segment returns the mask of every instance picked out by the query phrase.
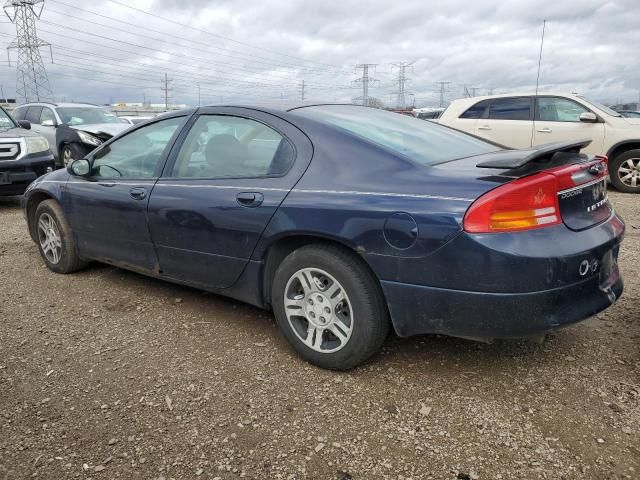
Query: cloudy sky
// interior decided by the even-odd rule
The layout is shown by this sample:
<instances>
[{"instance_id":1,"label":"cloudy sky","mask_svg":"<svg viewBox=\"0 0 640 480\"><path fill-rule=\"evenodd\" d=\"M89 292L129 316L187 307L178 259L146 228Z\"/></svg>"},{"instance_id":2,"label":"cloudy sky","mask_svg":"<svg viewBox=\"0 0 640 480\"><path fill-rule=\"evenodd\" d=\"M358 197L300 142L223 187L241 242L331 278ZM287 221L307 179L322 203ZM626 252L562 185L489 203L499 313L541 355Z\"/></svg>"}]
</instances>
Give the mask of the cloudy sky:
<instances>
[{"instance_id":1,"label":"cloudy sky","mask_svg":"<svg viewBox=\"0 0 640 480\"><path fill-rule=\"evenodd\" d=\"M422 106L436 106L440 101L440 82L446 82L445 101L462 96L465 88L478 94L531 90L535 87L542 21L547 20L540 84L542 89L580 92L603 102L638 101L640 94L640 0L507 0L501 1L349 0L316 2L297 0L202 0L46 0L37 26L39 38L52 44L53 64L47 47L41 50L55 99L101 103L142 101L163 102L161 86L165 73L170 81L172 102L198 104L198 87L202 103L259 102L300 99L303 80L306 100L349 101L362 94L354 82L360 74L353 66L364 63L377 64L368 93L390 105L396 104L398 85L396 63L414 63L407 70L407 100ZM11 65L0 61L0 82L5 96L15 96L17 52L13 50ZM15 36L15 27L6 17L0 20L0 45L6 48Z\"/></svg>"}]
</instances>

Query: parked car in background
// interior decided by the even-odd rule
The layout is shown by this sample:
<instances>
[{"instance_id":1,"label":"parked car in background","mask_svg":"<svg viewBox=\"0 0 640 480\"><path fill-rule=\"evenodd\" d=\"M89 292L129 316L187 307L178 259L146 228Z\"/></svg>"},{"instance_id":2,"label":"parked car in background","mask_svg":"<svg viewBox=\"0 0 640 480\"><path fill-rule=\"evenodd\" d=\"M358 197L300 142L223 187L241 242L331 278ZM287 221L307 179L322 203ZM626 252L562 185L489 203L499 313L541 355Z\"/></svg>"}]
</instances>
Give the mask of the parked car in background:
<instances>
[{"instance_id":1,"label":"parked car in background","mask_svg":"<svg viewBox=\"0 0 640 480\"><path fill-rule=\"evenodd\" d=\"M155 118L151 116L119 116L118 118L120 121L129 125L136 125L150 119Z\"/></svg>"},{"instance_id":2,"label":"parked car in background","mask_svg":"<svg viewBox=\"0 0 640 480\"><path fill-rule=\"evenodd\" d=\"M109 110L103 107L89 104L73 103L45 103L41 102L24 104L16 108L13 113L15 120L26 120L30 122L33 130L39 133L47 139L54 155L58 166L65 166L75 159L82 158L105 141L126 129L128 125L119 121L117 116Z\"/></svg>"},{"instance_id":3,"label":"parked car in background","mask_svg":"<svg viewBox=\"0 0 640 480\"><path fill-rule=\"evenodd\" d=\"M445 109L440 107L426 107L422 108L413 108L413 115L417 118L425 120L435 120L439 119Z\"/></svg>"},{"instance_id":4,"label":"parked car in background","mask_svg":"<svg viewBox=\"0 0 640 480\"><path fill-rule=\"evenodd\" d=\"M622 111L618 111L623 117L628 118L640 118L640 111L634 111L624 110L620 110Z\"/></svg>"},{"instance_id":5,"label":"parked car in background","mask_svg":"<svg viewBox=\"0 0 640 480\"><path fill-rule=\"evenodd\" d=\"M591 139L591 144L584 149L586 153L606 155L609 159L609 169L611 181L615 188L623 192L640 193L640 118L625 118L618 112L578 95L561 93L544 93L537 96L529 94L512 94L454 100L441 116L440 123L512 148L525 148L549 143L585 139Z\"/></svg>"},{"instance_id":6,"label":"parked car in background","mask_svg":"<svg viewBox=\"0 0 640 480\"><path fill-rule=\"evenodd\" d=\"M537 335L584 319L612 305L624 290L616 262L625 227L605 195L606 165L603 158L578 153L588 142L572 142L539 149L510 150L440 125L378 109L348 105L317 105L286 110L240 107L208 107L166 114L132 128L103 144L84 158L33 183L23 199L28 227L46 265L55 272L71 273L93 259L167 280L208 290L273 310L282 333L303 358L324 368L347 369L359 364L378 351L391 328L400 336L434 333L478 339L515 338Z\"/></svg>"},{"instance_id":7,"label":"parked car in background","mask_svg":"<svg viewBox=\"0 0 640 480\"><path fill-rule=\"evenodd\" d=\"M49 145L46 139L36 133L29 131L31 125L26 121L17 122L0 106L0 196L13 195L21 195L32 181L54 169L54 159L49 149Z\"/></svg>"}]
</instances>

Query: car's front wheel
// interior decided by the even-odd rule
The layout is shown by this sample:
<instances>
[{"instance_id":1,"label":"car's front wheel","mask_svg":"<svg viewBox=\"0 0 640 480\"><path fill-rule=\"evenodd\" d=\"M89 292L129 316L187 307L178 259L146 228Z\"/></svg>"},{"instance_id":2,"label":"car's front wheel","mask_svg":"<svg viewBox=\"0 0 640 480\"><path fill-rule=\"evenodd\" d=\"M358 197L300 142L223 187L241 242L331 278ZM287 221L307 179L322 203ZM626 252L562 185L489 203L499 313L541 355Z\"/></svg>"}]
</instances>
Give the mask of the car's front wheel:
<instances>
[{"instance_id":1,"label":"car's front wheel","mask_svg":"<svg viewBox=\"0 0 640 480\"><path fill-rule=\"evenodd\" d=\"M34 227L39 251L48 268L57 273L71 273L85 267L84 263L77 254L71 230L59 205L53 200L45 200L37 206L34 216Z\"/></svg>"},{"instance_id":2,"label":"car's front wheel","mask_svg":"<svg viewBox=\"0 0 640 480\"><path fill-rule=\"evenodd\" d=\"M70 163L77 159L83 158L86 154L81 147L77 145L72 143L73 144L67 144L62 147L60 154L60 156L63 167L68 167Z\"/></svg>"},{"instance_id":3,"label":"car's front wheel","mask_svg":"<svg viewBox=\"0 0 640 480\"><path fill-rule=\"evenodd\" d=\"M617 156L610 161L609 170L611 181L615 188L621 192L632 193L640 193L640 149L633 149L625 152Z\"/></svg>"},{"instance_id":4,"label":"car's front wheel","mask_svg":"<svg viewBox=\"0 0 640 480\"><path fill-rule=\"evenodd\" d=\"M324 245L304 246L284 258L275 275L272 290L272 304L277 322L289 342L304 359L323 368L342 370L352 368L365 361L380 349L389 331L389 318L379 283L357 256L339 247Z\"/></svg>"}]
</instances>

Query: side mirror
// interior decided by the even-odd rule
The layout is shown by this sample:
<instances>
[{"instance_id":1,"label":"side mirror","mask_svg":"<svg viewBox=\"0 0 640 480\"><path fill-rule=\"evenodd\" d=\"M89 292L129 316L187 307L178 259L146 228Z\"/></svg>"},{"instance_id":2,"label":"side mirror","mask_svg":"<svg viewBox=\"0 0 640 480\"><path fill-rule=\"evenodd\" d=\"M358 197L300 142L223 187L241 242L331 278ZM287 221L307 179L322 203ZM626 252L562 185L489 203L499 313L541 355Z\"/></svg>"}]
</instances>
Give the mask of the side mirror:
<instances>
[{"instance_id":1,"label":"side mirror","mask_svg":"<svg viewBox=\"0 0 640 480\"><path fill-rule=\"evenodd\" d=\"M77 159L70 164L67 169L69 173L75 176L82 177L88 177L90 173L91 169L91 164L89 160L85 159Z\"/></svg>"},{"instance_id":2,"label":"side mirror","mask_svg":"<svg viewBox=\"0 0 640 480\"><path fill-rule=\"evenodd\" d=\"M41 125L44 126L56 127L57 126L53 119L52 121L50 119L42 121Z\"/></svg>"},{"instance_id":3,"label":"side mirror","mask_svg":"<svg viewBox=\"0 0 640 480\"><path fill-rule=\"evenodd\" d=\"M31 124L29 121L25 120L20 120L17 122L19 127L29 130L31 129Z\"/></svg>"},{"instance_id":4,"label":"side mirror","mask_svg":"<svg viewBox=\"0 0 640 480\"><path fill-rule=\"evenodd\" d=\"M579 119L581 122L590 123L594 123L598 121L598 119L597 115L592 112L584 112L580 115Z\"/></svg>"}]
</instances>

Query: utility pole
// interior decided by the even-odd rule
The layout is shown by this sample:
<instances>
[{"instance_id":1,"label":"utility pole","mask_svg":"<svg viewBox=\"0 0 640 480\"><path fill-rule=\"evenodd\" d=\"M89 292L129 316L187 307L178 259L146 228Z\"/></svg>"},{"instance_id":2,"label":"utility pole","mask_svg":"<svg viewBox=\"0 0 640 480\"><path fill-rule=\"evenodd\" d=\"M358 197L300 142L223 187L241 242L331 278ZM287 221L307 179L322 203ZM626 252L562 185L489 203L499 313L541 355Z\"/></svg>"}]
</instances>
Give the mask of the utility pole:
<instances>
[{"instance_id":1,"label":"utility pole","mask_svg":"<svg viewBox=\"0 0 640 480\"><path fill-rule=\"evenodd\" d=\"M450 84L452 82L446 81L439 81L441 82L437 82L440 86L440 107L444 107L444 97L445 89L446 85Z\"/></svg>"},{"instance_id":2,"label":"utility pole","mask_svg":"<svg viewBox=\"0 0 640 480\"><path fill-rule=\"evenodd\" d=\"M161 81L161 89L163 93L165 102L165 111L169 111L169 94L171 90L170 84L171 85L172 80L168 79L167 73L165 73L164 76L164 80Z\"/></svg>"},{"instance_id":3,"label":"utility pole","mask_svg":"<svg viewBox=\"0 0 640 480\"><path fill-rule=\"evenodd\" d=\"M16 95L26 102L52 100L53 96L39 48L48 45L52 54L51 44L38 38L36 30L36 20L40 18L44 5L44 0L7 0L3 7L6 15L16 26L16 37L7 48L8 59L10 64L9 50L18 49L17 80Z\"/></svg>"},{"instance_id":4,"label":"utility pole","mask_svg":"<svg viewBox=\"0 0 640 480\"><path fill-rule=\"evenodd\" d=\"M305 81L303 80L302 79L300 88L301 90L301 101L304 102L305 98Z\"/></svg>"},{"instance_id":5,"label":"utility pole","mask_svg":"<svg viewBox=\"0 0 640 480\"><path fill-rule=\"evenodd\" d=\"M406 84L409 80L406 76L406 69L412 66L414 62L409 63L407 62L399 62L401 63L392 64L392 69L397 66L398 72L398 76L397 80L398 84L397 103L399 109L406 109L406 97L405 99L406 91Z\"/></svg>"},{"instance_id":6,"label":"utility pole","mask_svg":"<svg viewBox=\"0 0 640 480\"><path fill-rule=\"evenodd\" d=\"M198 105L200 108L201 104L201 88L200 84L197 85L198 91Z\"/></svg>"},{"instance_id":7,"label":"utility pole","mask_svg":"<svg viewBox=\"0 0 640 480\"><path fill-rule=\"evenodd\" d=\"M361 100L363 106L368 106L370 102L369 97L369 86L377 84L379 82L375 79L370 77L369 74L370 69L375 69L377 64L359 64L355 66L356 71L358 70L362 70L362 76L358 79L353 82L353 83L361 86L362 90L362 95Z\"/></svg>"}]
</instances>

